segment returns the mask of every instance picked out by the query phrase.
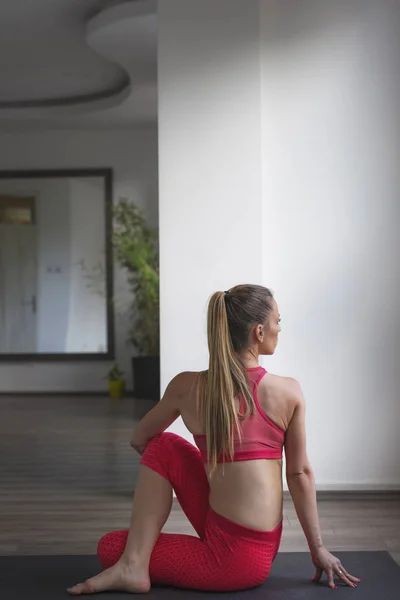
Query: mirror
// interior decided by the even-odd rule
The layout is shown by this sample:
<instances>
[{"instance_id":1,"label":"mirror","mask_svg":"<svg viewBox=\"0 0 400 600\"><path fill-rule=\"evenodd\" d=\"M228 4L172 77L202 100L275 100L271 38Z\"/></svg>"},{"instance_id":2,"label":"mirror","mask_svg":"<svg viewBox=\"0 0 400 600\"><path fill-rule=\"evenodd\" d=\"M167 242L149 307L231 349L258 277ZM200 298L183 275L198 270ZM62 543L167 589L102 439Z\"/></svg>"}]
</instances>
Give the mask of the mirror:
<instances>
[{"instance_id":1,"label":"mirror","mask_svg":"<svg viewBox=\"0 0 400 600\"><path fill-rule=\"evenodd\" d=\"M113 330L111 237L112 173L110 169L90 169L86 170L0 172L0 360L94 360L114 358Z\"/></svg>"}]
</instances>

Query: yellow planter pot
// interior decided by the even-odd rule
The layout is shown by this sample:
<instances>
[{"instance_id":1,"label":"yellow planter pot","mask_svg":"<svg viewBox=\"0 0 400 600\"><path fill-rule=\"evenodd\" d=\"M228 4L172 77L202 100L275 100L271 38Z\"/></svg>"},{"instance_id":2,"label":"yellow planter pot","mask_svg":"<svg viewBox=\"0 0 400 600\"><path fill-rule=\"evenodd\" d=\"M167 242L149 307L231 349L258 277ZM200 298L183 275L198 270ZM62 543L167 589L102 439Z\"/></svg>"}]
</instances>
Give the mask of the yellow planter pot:
<instances>
[{"instance_id":1,"label":"yellow planter pot","mask_svg":"<svg viewBox=\"0 0 400 600\"><path fill-rule=\"evenodd\" d=\"M125 390L125 381L121 380L116 380L118 381L108 381L109 392L111 398L122 398L124 394Z\"/></svg>"}]
</instances>

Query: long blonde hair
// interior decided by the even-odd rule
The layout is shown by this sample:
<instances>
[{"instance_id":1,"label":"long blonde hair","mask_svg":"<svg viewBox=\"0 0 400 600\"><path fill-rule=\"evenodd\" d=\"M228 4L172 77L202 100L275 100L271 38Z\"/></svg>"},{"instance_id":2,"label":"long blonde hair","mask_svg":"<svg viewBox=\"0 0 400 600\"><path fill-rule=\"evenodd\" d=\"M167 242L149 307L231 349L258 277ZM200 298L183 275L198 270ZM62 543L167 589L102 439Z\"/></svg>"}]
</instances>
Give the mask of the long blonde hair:
<instances>
[{"instance_id":1,"label":"long blonde hair","mask_svg":"<svg viewBox=\"0 0 400 600\"><path fill-rule=\"evenodd\" d=\"M215 470L218 461L227 458L233 459L235 434L240 437L240 424L236 401L238 397L242 399L244 406L244 411L239 418L246 418L254 413L254 402L252 393L249 387L246 371L238 354L247 347L251 327L259 323L266 324L272 305L270 301L272 294L266 287L251 285L237 286L226 292L217 292L212 295L208 308L207 329L209 353L209 370L200 373L197 388L197 395L199 415L205 429L207 444L208 464L211 473Z\"/></svg>"}]
</instances>

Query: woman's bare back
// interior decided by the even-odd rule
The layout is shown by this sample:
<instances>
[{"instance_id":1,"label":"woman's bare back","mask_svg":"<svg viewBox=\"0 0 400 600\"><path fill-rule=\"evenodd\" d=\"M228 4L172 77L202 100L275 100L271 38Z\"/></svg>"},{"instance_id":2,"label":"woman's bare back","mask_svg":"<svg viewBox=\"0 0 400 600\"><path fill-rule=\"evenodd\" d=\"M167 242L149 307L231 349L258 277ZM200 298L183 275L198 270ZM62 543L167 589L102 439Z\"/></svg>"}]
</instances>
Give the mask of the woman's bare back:
<instances>
[{"instance_id":1,"label":"woman's bare back","mask_svg":"<svg viewBox=\"0 0 400 600\"><path fill-rule=\"evenodd\" d=\"M210 506L218 513L244 526L261 530L270 530L275 528L282 519L283 486L282 481L282 459L260 459L256 460L219 464L217 469L209 479L210 485ZM267 373L263 378L258 388L258 397L261 408L277 426L286 432L295 407L291 397L291 380ZM204 429L199 418L196 401L196 382L198 373L185 373L184 386L186 393L182 395L180 412L187 429L194 435L204 435Z\"/></svg>"}]
</instances>

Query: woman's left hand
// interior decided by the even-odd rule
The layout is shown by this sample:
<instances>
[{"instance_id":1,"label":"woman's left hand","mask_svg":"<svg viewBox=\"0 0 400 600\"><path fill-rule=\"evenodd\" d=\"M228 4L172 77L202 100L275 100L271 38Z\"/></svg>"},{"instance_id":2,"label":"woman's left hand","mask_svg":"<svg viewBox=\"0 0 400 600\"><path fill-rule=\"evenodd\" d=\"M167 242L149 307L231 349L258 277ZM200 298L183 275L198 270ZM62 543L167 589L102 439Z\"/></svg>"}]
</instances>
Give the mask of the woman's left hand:
<instances>
[{"instance_id":1,"label":"woman's left hand","mask_svg":"<svg viewBox=\"0 0 400 600\"><path fill-rule=\"evenodd\" d=\"M328 579L328 585L335 590L337 587L334 581L334 577L337 576L342 582L348 586L355 588L360 581L360 579L348 573L341 563L339 559L331 554L325 547L319 549L311 554L312 560L316 568L316 572L312 581L319 582L324 571L327 573Z\"/></svg>"}]
</instances>

